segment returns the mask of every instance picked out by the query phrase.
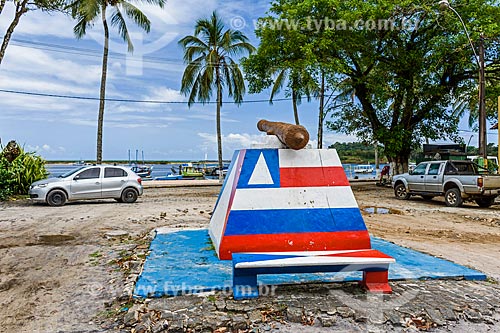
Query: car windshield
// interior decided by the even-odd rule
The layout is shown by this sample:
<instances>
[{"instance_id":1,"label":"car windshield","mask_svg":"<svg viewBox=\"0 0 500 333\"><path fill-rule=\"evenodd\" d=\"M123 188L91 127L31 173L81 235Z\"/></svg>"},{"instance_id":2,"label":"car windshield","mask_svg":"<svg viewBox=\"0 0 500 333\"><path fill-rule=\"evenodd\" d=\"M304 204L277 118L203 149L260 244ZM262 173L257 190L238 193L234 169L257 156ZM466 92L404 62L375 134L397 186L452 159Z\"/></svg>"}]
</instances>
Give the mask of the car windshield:
<instances>
[{"instance_id":1,"label":"car windshield","mask_svg":"<svg viewBox=\"0 0 500 333\"><path fill-rule=\"evenodd\" d=\"M76 168L69 171L63 174L58 176L60 178L64 178L68 177L73 174L85 168L85 166L81 166L81 167Z\"/></svg>"}]
</instances>

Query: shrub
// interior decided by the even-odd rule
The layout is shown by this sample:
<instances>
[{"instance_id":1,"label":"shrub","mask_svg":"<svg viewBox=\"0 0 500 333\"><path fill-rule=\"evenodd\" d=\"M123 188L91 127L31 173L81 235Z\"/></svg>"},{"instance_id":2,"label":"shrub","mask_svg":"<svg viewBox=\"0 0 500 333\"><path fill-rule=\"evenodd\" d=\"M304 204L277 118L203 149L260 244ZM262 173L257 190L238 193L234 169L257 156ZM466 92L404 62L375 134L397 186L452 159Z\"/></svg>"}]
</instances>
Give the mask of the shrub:
<instances>
[{"instance_id":1,"label":"shrub","mask_svg":"<svg viewBox=\"0 0 500 333\"><path fill-rule=\"evenodd\" d=\"M6 200L12 193L12 186L14 177L7 167L8 167L8 161L4 157L0 155L0 201Z\"/></svg>"},{"instance_id":2,"label":"shrub","mask_svg":"<svg viewBox=\"0 0 500 333\"><path fill-rule=\"evenodd\" d=\"M26 152L21 148L17 146L18 152L17 156L11 162L5 157L6 151L4 148L0 154L0 200L4 200L11 195L23 195L27 194L31 183L44 178L48 175L48 173L45 167L45 160L38 155L32 152Z\"/></svg>"}]
</instances>

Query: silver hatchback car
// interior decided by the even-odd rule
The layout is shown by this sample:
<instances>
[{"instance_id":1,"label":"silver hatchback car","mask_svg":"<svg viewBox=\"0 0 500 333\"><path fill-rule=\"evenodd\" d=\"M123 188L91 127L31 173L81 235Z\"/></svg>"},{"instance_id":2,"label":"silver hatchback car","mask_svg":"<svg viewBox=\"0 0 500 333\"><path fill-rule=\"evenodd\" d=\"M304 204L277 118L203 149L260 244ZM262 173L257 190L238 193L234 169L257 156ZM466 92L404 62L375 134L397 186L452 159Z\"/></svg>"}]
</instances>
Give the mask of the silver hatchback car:
<instances>
[{"instance_id":1,"label":"silver hatchback car","mask_svg":"<svg viewBox=\"0 0 500 333\"><path fill-rule=\"evenodd\" d=\"M94 165L90 166L83 166L72 170L55 178L44 179L33 183L30 187L29 194L31 199L36 202L45 202L51 206L62 206L68 201L87 199L98 199L113 198L119 202L132 203L136 201L138 197L143 194L142 179L130 169L122 166L106 165Z\"/></svg>"}]
</instances>

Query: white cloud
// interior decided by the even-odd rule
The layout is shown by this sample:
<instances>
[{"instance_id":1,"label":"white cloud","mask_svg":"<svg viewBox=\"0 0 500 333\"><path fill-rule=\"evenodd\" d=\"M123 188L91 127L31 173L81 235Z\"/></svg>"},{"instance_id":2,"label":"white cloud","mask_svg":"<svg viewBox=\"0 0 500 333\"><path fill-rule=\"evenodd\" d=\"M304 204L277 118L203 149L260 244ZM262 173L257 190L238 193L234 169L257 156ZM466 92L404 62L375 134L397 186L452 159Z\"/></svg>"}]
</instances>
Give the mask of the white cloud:
<instances>
[{"instance_id":1,"label":"white cloud","mask_svg":"<svg viewBox=\"0 0 500 333\"><path fill-rule=\"evenodd\" d=\"M92 60L95 64L91 65L79 61L86 58L78 58L79 62L71 60L72 56L65 54L54 54L47 51L13 45L9 45L3 64L9 72L26 73L33 75L42 75L60 80L69 81L81 85L93 85L99 82L101 74L101 67L100 63ZM110 72L110 77L114 74Z\"/></svg>"},{"instance_id":2,"label":"white cloud","mask_svg":"<svg viewBox=\"0 0 500 333\"><path fill-rule=\"evenodd\" d=\"M265 141L266 134L249 134L245 133L241 134L231 133L227 135L222 135L222 144L224 153L222 154L225 156L231 156L233 151L240 149L251 148L253 144L261 143ZM202 139L201 148L212 151L213 152L217 152L217 139L215 134L206 133L206 132L196 133Z\"/></svg>"},{"instance_id":3,"label":"white cloud","mask_svg":"<svg viewBox=\"0 0 500 333\"><path fill-rule=\"evenodd\" d=\"M34 152L38 154L45 154L64 153L67 149L61 146L60 146L56 148L52 148L51 146L47 144L43 144L42 146L37 146L27 145L24 147L25 151L32 152Z\"/></svg>"},{"instance_id":4,"label":"white cloud","mask_svg":"<svg viewBox=\"0 0 500 333\"><path fill-rule=\"evenodd\" d=\"M37 10L35 11L30 11L21 17L19 25L15 28L14 36L23 35L29 35L31 36L36 35L51 36L63 38L74 38L73 27L75 25L75 21L69 16L59 13L48 13ZM8 0L1 16L10 18L13 17L14 11L14 2ZM7 26L11 23L10 19L2 19L0 22L0 28L2 32L6 30Z\"/></svg>"},{"instance_id":5,"label":"white cloud","mask_svg":"<svg viewBox=\"0 0 500 333\"><path fill-rule=\"evenodd\" d=\"M154 87L150 88L150 93L144 98L147 100L159 101L170 102L182 102L186 101L186 98L177 90L162 86L163 87Z\"/></svg>"}]
</instances>

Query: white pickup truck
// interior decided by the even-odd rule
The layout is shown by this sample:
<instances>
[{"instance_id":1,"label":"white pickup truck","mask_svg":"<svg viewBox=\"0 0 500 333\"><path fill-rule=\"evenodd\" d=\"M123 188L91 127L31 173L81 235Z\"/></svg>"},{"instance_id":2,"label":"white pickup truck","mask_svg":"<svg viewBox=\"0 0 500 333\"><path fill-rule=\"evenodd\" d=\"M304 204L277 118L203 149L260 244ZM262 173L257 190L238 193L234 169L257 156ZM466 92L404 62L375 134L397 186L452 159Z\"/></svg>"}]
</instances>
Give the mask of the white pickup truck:
<instances>
[{"instance_id":1,"label":"white pickup truck","mask_svg":"<svg viewBox=\"0 0 500 333\"><path fill-rule=\"evenodd\" d=\"M453 161L431 161L421 162L412 172L393 176L392 185L396 198L401 199L408 199L413 195L420 195L425 199L429 200L436 196L444 196L446 205L452 207L460 207L464 201L474 201L481 207L490 207L495 201L496 197L500 195L500 175L495 175L487 174L485 170L471 161Z\"/></svg>"}]
</instances>

